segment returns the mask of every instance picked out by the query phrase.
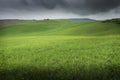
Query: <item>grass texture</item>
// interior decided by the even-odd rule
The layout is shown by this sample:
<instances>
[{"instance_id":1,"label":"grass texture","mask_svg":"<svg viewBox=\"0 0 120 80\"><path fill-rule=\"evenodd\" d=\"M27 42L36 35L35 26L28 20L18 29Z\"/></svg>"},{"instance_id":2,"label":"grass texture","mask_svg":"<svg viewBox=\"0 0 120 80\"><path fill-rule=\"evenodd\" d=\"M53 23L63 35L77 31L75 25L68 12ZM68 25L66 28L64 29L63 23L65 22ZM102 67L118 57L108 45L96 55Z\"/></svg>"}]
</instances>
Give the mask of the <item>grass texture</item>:
<instances>
[{"instance_id":1,"label":"grass texture","mask_svg":"<svg viewBox=\"0 0 120 80\"><path fill-rule=\"evenodd\" d=\"M0 80L120 80L120 25L118 24L113 23L91 22L71 22L62 20L60 21L54 21L51 20L47 21L35 21L22 23L18 24L1 26L0 29Z\"/></svg>"}]
</instances>

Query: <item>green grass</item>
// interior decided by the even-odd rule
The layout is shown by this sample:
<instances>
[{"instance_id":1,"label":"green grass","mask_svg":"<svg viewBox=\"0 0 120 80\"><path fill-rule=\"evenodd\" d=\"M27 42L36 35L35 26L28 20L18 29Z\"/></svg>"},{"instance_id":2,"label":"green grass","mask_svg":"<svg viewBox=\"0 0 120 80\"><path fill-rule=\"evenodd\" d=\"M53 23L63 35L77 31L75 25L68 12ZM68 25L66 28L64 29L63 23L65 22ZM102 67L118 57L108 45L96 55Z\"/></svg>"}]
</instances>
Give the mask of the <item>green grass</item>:
<instances>
[{"instance_id":1,"label":"green grass","mask_svg":"<svg viewBox=\"0 0 120 80\"><path fill-rule=\"evenodd\" d=\"M110 23L94 22L81 22L57 21L37 21L33 22L28 22L20 24L12 25L8 25L0 27L0 80L120 80L120 29L119 24Z\"/></svg>"},{"instance_id":2,"label":"green grass","mask_svg":"<svg viewBox=\"0 0 120 80\"><path fill-rule=\"evenodd\" d=\"M72 36L70 35L77 36L89 36L106 35L119 35L120 33L120 25L118 24L110 23L94 22L75 22L63 21L65 20L61 21L54 21L50 20L52 21L40 21L28 22L20 24L13 25L9 25L1 27L0 28L0 35L3 36L37 36L35 35L44 36L42 35L46 36L50 35L50 36L52 35L57 36L59 35L66 36L64 35L68 36Z\"/></svg>"}]
</instances>

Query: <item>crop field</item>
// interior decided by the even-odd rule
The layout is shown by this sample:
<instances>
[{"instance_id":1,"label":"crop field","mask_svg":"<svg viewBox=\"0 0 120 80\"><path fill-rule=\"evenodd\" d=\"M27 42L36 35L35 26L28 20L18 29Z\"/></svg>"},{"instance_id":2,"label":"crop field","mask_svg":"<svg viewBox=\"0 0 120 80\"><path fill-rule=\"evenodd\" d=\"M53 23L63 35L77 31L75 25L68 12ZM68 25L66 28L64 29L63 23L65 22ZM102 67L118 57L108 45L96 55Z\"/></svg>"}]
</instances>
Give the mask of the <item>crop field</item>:
<instances>
[{"instance_id":1,"label":"crop field","mask_svg":"<svg viewBox=\"0 0 120 80\"><path fill-rule=\"evenodd\" d=\"M106 23L98 22L72 22L63 20L57 21L51 20L45 21L47 20L43 21L34 21L22 23L8 25L0 26L0 80L120 80L120 24L116 24L111 22Z\"/></svg>"}]
</instances>

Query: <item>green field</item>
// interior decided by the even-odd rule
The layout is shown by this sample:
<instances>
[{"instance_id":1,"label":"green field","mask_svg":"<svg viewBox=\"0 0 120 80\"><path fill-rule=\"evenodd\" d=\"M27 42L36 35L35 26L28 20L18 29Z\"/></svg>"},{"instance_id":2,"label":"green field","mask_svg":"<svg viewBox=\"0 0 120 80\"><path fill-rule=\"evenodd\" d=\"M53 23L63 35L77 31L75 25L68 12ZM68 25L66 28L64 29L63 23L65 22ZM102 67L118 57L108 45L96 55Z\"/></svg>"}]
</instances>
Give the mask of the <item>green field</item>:
<instances>
[{"instance_id":1,"label":"green field","mask_svg":"<svg viewBox=\"0 0 120 80\"><path fill-rule=\"evenodd\" d=\"M62 20L58 21L52 20L45 20L43 21L33 21L16 24L0 26L0 80L120 80L120 24L118 24L110 22L105 23L101 22L73 22Z\"/></svg>"}]
</instances>

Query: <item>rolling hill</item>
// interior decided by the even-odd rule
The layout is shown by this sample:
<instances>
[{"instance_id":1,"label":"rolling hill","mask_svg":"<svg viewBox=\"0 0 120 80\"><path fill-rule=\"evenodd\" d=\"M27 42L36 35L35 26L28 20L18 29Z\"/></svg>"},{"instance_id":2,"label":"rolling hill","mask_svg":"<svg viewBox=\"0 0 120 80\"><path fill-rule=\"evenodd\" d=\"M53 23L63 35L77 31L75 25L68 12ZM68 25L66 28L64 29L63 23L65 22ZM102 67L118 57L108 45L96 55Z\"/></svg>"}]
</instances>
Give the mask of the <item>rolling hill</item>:
<instances>
[{"instance_id":1,"label":"rolling hill","mask_svg":"<svg viewBox=\"0 0 120 80\"><path fill-rule=\"evenodd\" d=\"M0 80L120 80L120 24L116 23L115 21L113 22L109 21L105 22L75 22L67 20L45 20L41 21L24 21L20 23L14 24L1 25L0 28Z\"/></svg>"},{"instance_id":2,"label":"rolling hill","mask_svg":"<svg viewBox=\"0 0 120 80\"><path fill-rule=\"evenodd\" d=\"M108 23L98 22L73 22L65 20L55 21L57 20L45 20L41 21L30 21L22 23L17 24L5 25L0 27L0 35L3 36L13 36L17 35L15 36L22 35L20 36L26 35L30 35L28 36L33 35L31 36L38 35L67 35L71 36L69 35L84 36L90 36L111 35L119 35L120 33L120 24L113 23L109 22Z\"/></svg>"}]
</instances>

